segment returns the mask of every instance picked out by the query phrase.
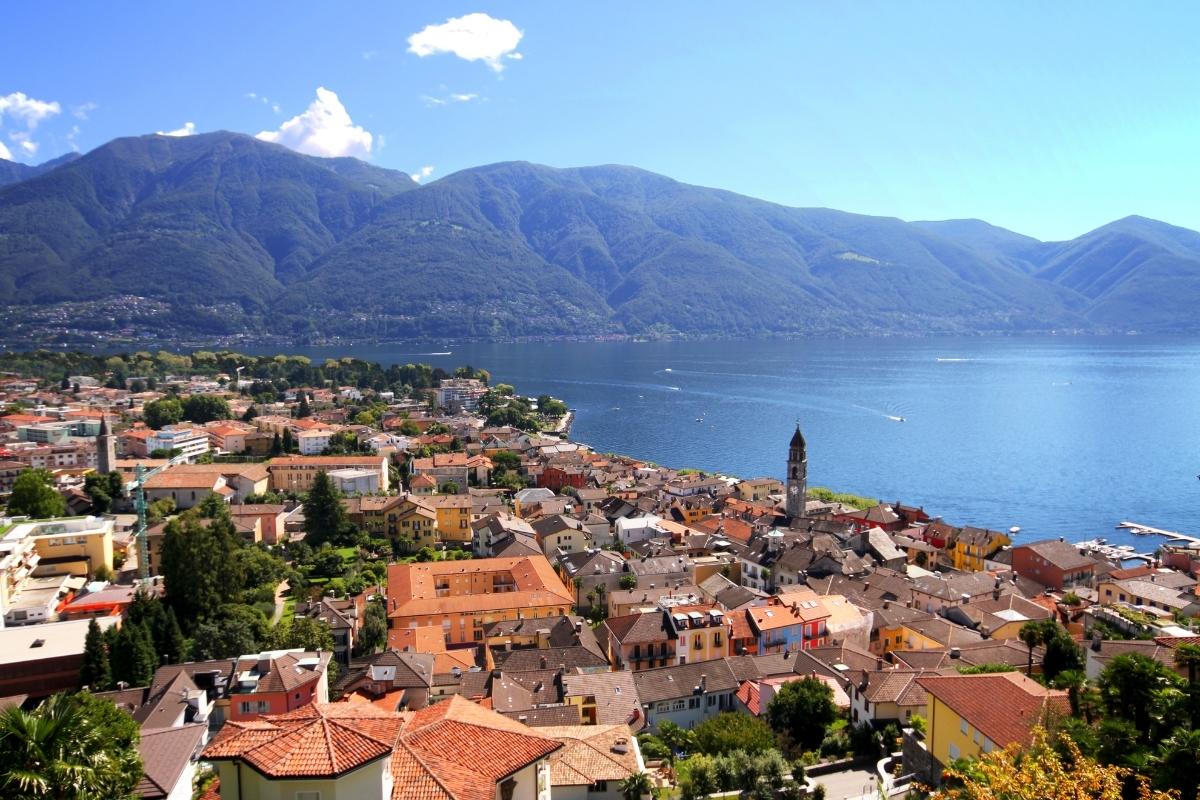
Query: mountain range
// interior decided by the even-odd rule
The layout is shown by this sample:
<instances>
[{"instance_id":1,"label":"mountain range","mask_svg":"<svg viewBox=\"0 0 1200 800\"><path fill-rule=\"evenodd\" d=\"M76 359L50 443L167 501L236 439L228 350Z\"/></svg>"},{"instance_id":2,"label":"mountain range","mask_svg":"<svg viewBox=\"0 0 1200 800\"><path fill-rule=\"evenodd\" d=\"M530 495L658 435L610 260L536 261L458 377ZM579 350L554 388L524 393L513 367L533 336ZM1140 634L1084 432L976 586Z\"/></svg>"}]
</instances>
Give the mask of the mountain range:
<instances>
[{"instance_id":1,"label":"mountain range","mask_svg":"<svg viewBox=\"0 0 1200 800\"><path fill-rule=\"evenodd\" d=\"M58 321L85 302L112 300L133 310L73 321L83 328L116 330L138 321L187 335L272 334L313 339L334 336L381 339L653 334L722 335L1086 331L1195 331L1200 329L1200 234L1153 220L1129 216L1067 242L1044 242L976 220L911 222L818 208L791 208L622 166L561 169L516 161L467 169L422 186L405 174L349 158L315 158L240 134L220 132L186 137L148 136L117 139L88 153L33 167L0 161L0 300L11 323L52 308Z\"/></svg>"}]
</instances>

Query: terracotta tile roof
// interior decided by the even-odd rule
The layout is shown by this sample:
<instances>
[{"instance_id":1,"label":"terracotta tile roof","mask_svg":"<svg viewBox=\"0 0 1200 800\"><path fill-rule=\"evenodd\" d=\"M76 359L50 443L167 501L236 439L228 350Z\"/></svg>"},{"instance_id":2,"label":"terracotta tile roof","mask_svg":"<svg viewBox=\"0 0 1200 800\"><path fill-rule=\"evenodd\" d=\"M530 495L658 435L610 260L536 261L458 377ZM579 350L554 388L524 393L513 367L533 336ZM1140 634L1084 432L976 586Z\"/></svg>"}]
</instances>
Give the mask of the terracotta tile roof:
<instances>
[{"instance_id":1,"label":"terracotta tile roof","mask_svg":"<svg viewBox=\"0 0 1200 800\"><path fill-rule=\"evenodd\" d=\"M390 617L469 612L508 608L534 608L552 605L572 606L574 598L544 556L533 555L513 558L499 558L389 565L388 574L388 604ZM436 577L497 574L511 578L515 590L439 597L435 588Z\"/></svg>"},{"instance_id":2,"label":"terracotta tile roof","mask_svg":"<svg viewBox=\"0 0 1200 800\"><path fill-rule=\"evenodd\" d=\"M644 726L644 717L641 712L641 702L631 671L590 673L574 675L570 674L562 676L564 699L571 697L591 697L595 699L597 724L626 724L637 730Z\"/></svg>"},{"instance_id":3,"label":"terracotta tile roof","mask_svg":"<svg viewBox=\"0 0 1200 800\"><path fill-rule=\"evenodd\" d=\"M287 692L317 681L328 667L332 654L327 651L322 653L312 652L287 652L270 659L267 669L259 674L259 678L254 691L258 693L275 692ZM257 657L241 660L237 663L236 672L255 671L261 660ZM320 662L313 668L301 666L300 662L307 659L316 659Z\"/></svg>"},{"instance_id":4,"label":"terracotta tile roof","mask_svg":"<svg viewBox=\"0 0 1200 800\"><path fill-rule=\"evenodd\" d=\"M663 642L676 638L666 621L666 615L660 610L608 618L604 624L614 639L623 645Z\"/></svg>"},{"instance_id":5,"label":"terracotta tile roof","mask_svg":"<svg viewBox=\"0 0 1200 800\"><path fill-rule=\"evenodd\" d=\"M1047 689L1019 672L975 675L952 675L917 678L918 682L929 694L945 704L959 716L998 746L1003 747L1013 743L1028 744L1033 726L1043 724L1050 713L1070 713L1067 692Z\"/></svg>"},{"instance_id":6,"label":"terracotta tile roof","mask_svg":"<svg viewBox=\"0 0 1200 800\"><path fill-rule=\"evenodd\" d=\"M738 699L744 704L751 714L758 716L762 712L760 701L761 695L758 683L754 681L747 680L742 683L737 693Z\"/></svg>"},{"instance_id":7,"label":"terracotta tile roof","mask_svg":"<svg viewBox=\"0 0 1200 800\"><path fill-rule=\"evenodd\" d=\"M334 777L389 754L404 721L400 715L390 714L374 707L351 704L311 704L286 714L250 721L229 721L201 755L208 760L242 760L269 778L304 777Z\"/></svg>"},{"instance_id":8,"label":"terracotta tile roof","mask_svg":"<svg viewBox=\"0 0 1200 800\"><path fill-rule=\"evenodd\" d=\"M638 770L637 753L631 740L632 736L627 725L573 725L558 727L540 727L537 733L557 739L564 747L550 757L552 786L590 786L599 781L621 781Z\"/></svg>"}]
</instances>

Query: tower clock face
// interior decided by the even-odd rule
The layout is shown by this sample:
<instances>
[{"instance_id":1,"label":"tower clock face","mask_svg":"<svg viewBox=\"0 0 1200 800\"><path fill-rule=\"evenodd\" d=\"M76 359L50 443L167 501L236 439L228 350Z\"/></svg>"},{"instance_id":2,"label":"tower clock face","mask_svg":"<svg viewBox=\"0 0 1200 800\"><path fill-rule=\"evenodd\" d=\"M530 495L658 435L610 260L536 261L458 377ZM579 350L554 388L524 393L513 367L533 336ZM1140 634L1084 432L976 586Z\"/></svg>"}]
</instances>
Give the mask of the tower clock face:
<instances>
[{"instance_id":1,"label":"tower clock face","mask_svg":"<svg viewBox=\"0 0 1200 800\"><path fill-rule=\"evenodd\" d=\"M792 485L789 490L790 494L794 495L798 494L799 490L799 487L795 485Z\"/></svg>"}]
</instances>

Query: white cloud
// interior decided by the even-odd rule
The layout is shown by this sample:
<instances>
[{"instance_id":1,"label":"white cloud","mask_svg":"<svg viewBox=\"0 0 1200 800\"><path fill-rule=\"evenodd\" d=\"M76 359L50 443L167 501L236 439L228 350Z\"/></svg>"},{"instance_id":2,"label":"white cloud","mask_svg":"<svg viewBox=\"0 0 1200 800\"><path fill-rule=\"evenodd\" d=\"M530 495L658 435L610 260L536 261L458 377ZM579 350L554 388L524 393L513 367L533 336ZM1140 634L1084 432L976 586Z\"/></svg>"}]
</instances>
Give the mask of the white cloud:
<instances>
[{"instance_id":1,"label":"white cloud","mask_svg":"<svg viewBox=\"0 0 1200 800\"><path fill-rule=\"evenodd\" d=\"M319 86L316 92L316 98L306 111L284 122L277 131L263 131L256 135L261 140L278 143L302 153L325 157L350 156L365 158L370 156L373 140L372 134L360 126L354 125L349 114L335 92Z\"/></svg>"},{"instance_id":2,"label":"white cloud","mask_svg":"<svg viewBox=\"0 0 1200 800\"><path fill-rule=\"evenodd\" d=\"M195 132L195 123L191 121L187 121L182 127L169 131L158 131L157 133L160 135L176 137L183 137L193 135Z\"/></svg>"},{"instance_id":3,"label":"white cloud","mask_svg":"<svg viewBox=\"0 0 1200 800\"><path fill-rule=\"evenodd\" d=\"M408 52L423 57L447 52L467 61L482 61L498 73L504 69L504 59L520 60L523 56L516 50L524 34L511 21L496 19L484 13L476 12L460 17L448 19L445 23L428 26L408 38Z\"/></svg>"},{"instance_id":4,"label":"white cloud","mask_svg":"<svg viewBox=\"0 0 1200 800\"><path fill-rule=\"evenodd\" d=\"M44 119L61 113L61 105L56 101L43 101L28 97L23 92L14 92L4 96L0 96L0 117L7 116L23 121L29 130L36 128L38 123Z\"/></svg>"},{"instance_id":5,"label":"white cloud","mask_svg":"<svg viewBox=\"0 0 1200 800\"><path fill-rule=\"evenodd\" d=\"M421 98L426 107L433 107L442 106L452 103L464 103L482 99L478 93L451 93L441 97L429 95L422 95Z\"/></svg>"},{"instance_id":6,"label":"white cloud","mask_svg":"<svg viewBox=\"0 0 1200 800\"><path fill-rule=\"evenodd\" d=\"M87 120L91 112L95 110L99 107L97 103L90 101L72 108L72 115L77 118L83 120Z\"/></svg>"},{"instance_id":7,"label":"white cloud","mask_svg":"<svg viewBox=\"0 0 1200 800\"><path fill-rule=\"evenodd\" d=\"M77 139L81 132L80 126L76 124L72 126L71 131L67 134L66 139L69 145L74 152L79 152L80 148L77 142Z\"/></svg>"},{"instance_id":8,"label":"white cloud","mask_svg":"<svg viewBox=\"0 0 1200 800\"><path fill-rule=\"evenodd\" d=\"M0 159L9 160L9 161L13 160L12 153L3 142L0 142Z\"/></svg>"},{"instance_id":9,"label":"white cloud","mask_svg":"<svg viewBox=\"0 0 1200 800\"><path fill-rule=\"evenodd\" d=\"M8 118L25 129L9 133L9 139L16 144L20 152L26 156L35 156L38 149L38 143L32 140L32 133L41 121L61 113L61 105L56 101L44 101L29 97L22 92L14 92L0 97L0 125ZM0 157L11 159L13 154L5 145L0 153Z\"/></svg>"},{"instance_id":10,"label":"white cloud","mask_svg":"<svg viewBox=\"0 0 1200 800\"><path fill-rule=\"evenodd\" d=\"M428 178L433 174L435 168L431 165L427 165L421 167L413 173L411 175L413 181L419 183Z\"/></svg>"}]
</instances>

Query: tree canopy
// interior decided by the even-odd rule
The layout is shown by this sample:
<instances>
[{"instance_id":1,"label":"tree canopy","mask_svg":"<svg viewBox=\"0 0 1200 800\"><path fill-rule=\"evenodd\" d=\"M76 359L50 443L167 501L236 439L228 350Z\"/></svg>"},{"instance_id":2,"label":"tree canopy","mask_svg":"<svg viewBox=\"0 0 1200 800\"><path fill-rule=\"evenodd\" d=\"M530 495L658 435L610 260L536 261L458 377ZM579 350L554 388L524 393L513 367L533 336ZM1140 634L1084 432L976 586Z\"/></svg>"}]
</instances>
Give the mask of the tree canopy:
<instances>
[{"instance_id":1,"label":"tree canopy","mask_svg":"<svg viewBox=\"0 0 1200 800\"><path fill-rule=\"evenodd\" d=\"M39 468L23 470L15 479L7 507L8 514L14 516L26 516L36 519L42 519L61 516L66 514L66 502L56 489L54 476L49 470Z\"/></svg>"},{"instance_id":2,"label":"tree canopy","mask_svg":"<svg viewBox=\"0 0 1200 800\"><path fill-rule=\"evenodd\" d=\"M803 750L811 750L820 746L827 729L837 719L837 709L834 703L832 687L815 677L806 677L799 680L789 682L781 686L768 705L767 718L771 728L782 737Z\"/></svg>"}]
</instances>

